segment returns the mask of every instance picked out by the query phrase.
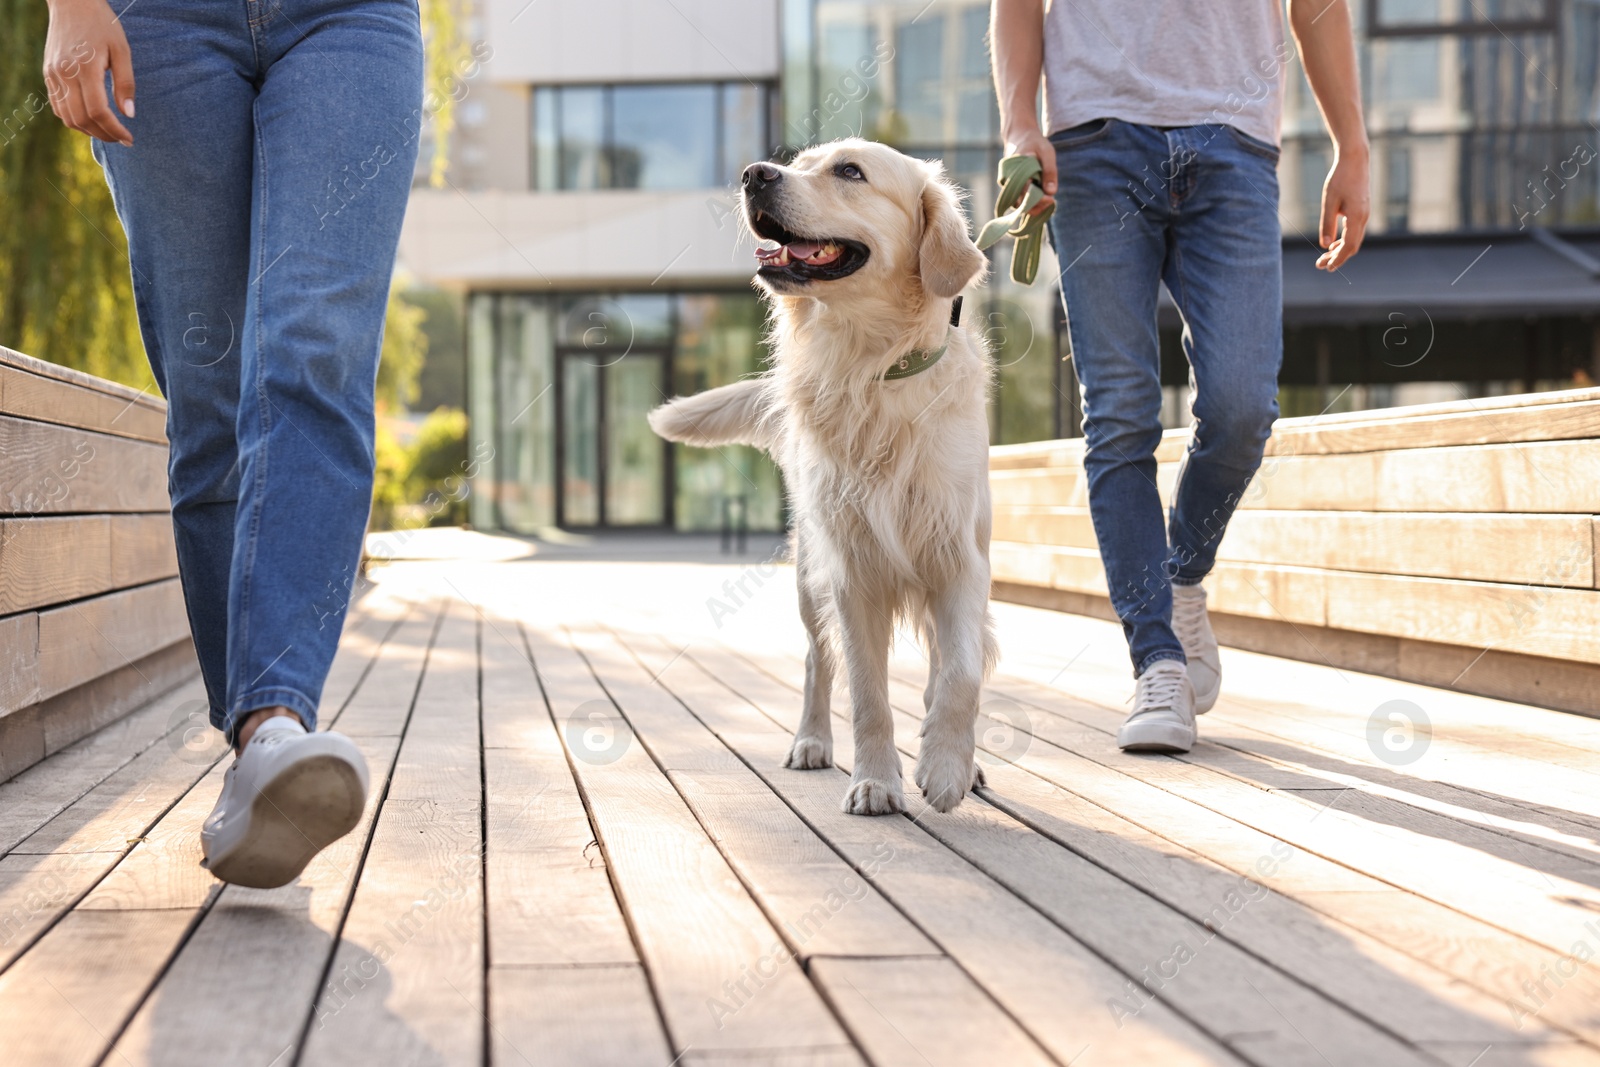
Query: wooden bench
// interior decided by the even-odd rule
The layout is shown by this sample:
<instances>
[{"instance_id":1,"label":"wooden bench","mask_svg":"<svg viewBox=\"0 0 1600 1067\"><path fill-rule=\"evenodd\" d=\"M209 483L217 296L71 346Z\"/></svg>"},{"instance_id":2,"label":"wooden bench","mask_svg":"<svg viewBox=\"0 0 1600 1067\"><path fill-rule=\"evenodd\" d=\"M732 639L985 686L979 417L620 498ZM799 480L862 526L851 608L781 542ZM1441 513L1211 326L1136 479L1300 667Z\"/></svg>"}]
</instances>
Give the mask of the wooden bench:
<instances>
[{"instance_id":1,"label":"wooden bench","mask_svg":"<svg viewBox=\"0 0 1600 1067\"><path fill-rule=\"evenodd\" d=\"M198 671L178 579L166 483L165 403L151 395L0 348L0 781L190 678Z\"/></svg>"},{"instance_id":2,"label":"wooden bench","mask_svg":"<svg viewBox=\"0 0 1600 1067\"><path fill-rule=\"evenodd\" d=\"M1600 715L1600 600L1595 559L1600 507L1600 389L1584 389L1279 421L1262 465L1219 548L1217 567L1206 583L1218 639L1227 645L1560 709ZM995 598L1111 618L1107 586L1088 512L1082 439L993 447L990 472L996 518L992 554ZM1157 452L1159 488L1168 505L1189 432L1169 430Z\"/></svg>"}]
</instances>

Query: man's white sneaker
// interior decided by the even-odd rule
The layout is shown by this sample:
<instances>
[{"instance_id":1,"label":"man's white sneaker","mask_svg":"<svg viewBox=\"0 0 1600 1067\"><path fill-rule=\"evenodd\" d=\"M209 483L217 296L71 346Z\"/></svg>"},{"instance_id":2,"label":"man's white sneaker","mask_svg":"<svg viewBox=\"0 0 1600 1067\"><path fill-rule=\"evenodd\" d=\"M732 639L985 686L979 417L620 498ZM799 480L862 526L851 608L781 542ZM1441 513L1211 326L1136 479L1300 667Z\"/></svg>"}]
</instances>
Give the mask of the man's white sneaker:
<instances>
[{"instance_id":1,"label":"man's white sneaker","mask_svg":"<svg viewBox=\"0 0 1600 1067\"><path fill-rule=\"evenodd\" d=\"M227 772L218 802L201 829L204 866L223 882L258 888L275 888L293 881L319 851L355 827L364 809L369 779L366 762L356 745L341 733L307 733L297 718L277 717L264 721Z\"/></svg>"},{"instance_id":2,"label":"man's white sneaker","mask_svg":"<svg viewBox=\"0 0 1600 1067\"><path fill-rule=\"evenodd\" d=\"M1161 660L1149 666L1138 678L1134 710L1119 730L1118 745L1123 751L1186 752L1192 748L1195 738L1194 696L1185 665L1174 660Z\"/></svg>"},{"instance_id":3,"label":"man's white sneaker","mask_svg":"<svg viewBox=\"0 0 1600 1067\"><path fill-rule=\"evenodd\" d=\"M1218 645L1209 622L1206 593L1202 585L1172 585L1172 626L1182 645L1188 664L1188 675L1194 691L1194 710L1197 715L1206 713L1213 707L1220 693L1220 660Z\"/></svg>"}]
</instances>

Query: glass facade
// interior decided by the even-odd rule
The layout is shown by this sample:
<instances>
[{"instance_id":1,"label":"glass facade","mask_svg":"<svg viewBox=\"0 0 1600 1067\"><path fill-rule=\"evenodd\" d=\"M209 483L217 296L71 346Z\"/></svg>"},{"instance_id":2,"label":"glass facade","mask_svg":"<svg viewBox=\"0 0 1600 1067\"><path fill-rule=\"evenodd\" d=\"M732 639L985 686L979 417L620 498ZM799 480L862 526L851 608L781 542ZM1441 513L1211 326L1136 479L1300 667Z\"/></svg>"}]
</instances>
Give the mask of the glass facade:
<instances>
[{"instance_id":1,"label":"glass facade","mask_svg":"<svg viewBox=\"0 0 1600 1067\"><path fill-rule=\"evenodd\" d=\"M1356 18L1363 93L1372 148L1373 214L1371 232L1435 232L1465 230L1520 230L1530 226L1588 226L1600 224L1600 166L1593 165L1600 148L1600 0L1356 0L1351 6ZM1282 167L1284 210L1285 230L1313 233L1331 148L1301 67L1292 67L1285 110Z\"/></svg>"},{"instance_id":2,"label":"glass facade","mask_svg":"<svg viewBox=\"0 0 1600 1067\"><path fill-rule=\"evenodd\" d=\"M1419 233L1600 224L1600 0L1351 0L1372 153L1372 233ZM970 193L969 212L988 218L1000 148L986 42L988 3L975 0L784 0L783 136L789 150L859 132L918 156L942 159L950 175ZM1281 402L1285 414L1308 414L1586 384L1600 333L1590 320L1571 319L1532 331L1519 321L1440 326L1441 358L1421 367L1394 368L1383 361L1386 323L1288 330ZM1059 294L1047 284L1057 270L1048 250L1033 289L1012 285L1003 241L975 308L997 353L997 388L992 411L993 441L1007 443L1079 434L1080 410ZM1284 232L1313 242L1332 148L1301 68L1295 63L1286 90L1280 181ZM1175 327L1161 331L1166 424L1187 423L1188 372Z\"/></svg>"},{"instance_id":3,"label":"glass facade","mask_svg":"<svg viewBox=\"0 0 1600 1067\"><path fill-rule=\"evenodd\" d=\"M771 86L744 82L542 86L533 88L530 177L536 191L615 189L710 189L735 180L747 163L768 157L771 143L770 114L775 96Z\"/></svg>"},{"instance_id":4,"label":"glass facade","mask_svg":"<svg viewBox=\"0 0 1600 1067\"><path fill-rule=\"evenodd\" d=\"M472 496L472 522L526 532L553 527L712 530L742 511L753 529L779 530L785 522L779 472L761 453L744 447L704 450L665 444L650 432L643 416L663 399L720 385L758 371L766 357L763 307L751 292L652 292L478 293L471 298L468 333L471 442L493 491ZM866 135L942 165L967 194L969 215L988 218L1001 149L987 45L988 0L779 0L781 73L775 84L741 81L535 86L530 89L530 186L539 193L617 189L714 191L734 183L746 164L847 135ZM1600 224L1600 0L1351 0L1372 153L1372 233L1396 235ZM1279 404L1286 416L1584 384L1600 374L1600 326L1592 316L1533 321L1439 321L1435 357L1420 366L1385 359L1386 320L1287 328ZM983 331L996 357L991 440L1005 444L1080 434L1079 393L1049 247L1033 288L1010 282L1008 241L993 251L989 283L970 296L963 315ZM1332 147L1298 63L1288 75L1280 176L1285 237L1312 243ZM1187 422L1188 370L1175 328L1164 328L1161 352L1167 426ZM715 198L707 205L720 226L728 207Z\"/></svg>"},{"instance_id":5,"label":"glass facade","mask_svg":"<svg viewBox=\"0 0 1600 1067\"><path fill-rule=\"evenodd\" d=\"M701 449L665 443L648 428L646 413L670 397L727 384L759 371L764 361L763 312L752 292L657 294L474 294L469 306L469 414L473 448L487 458L480 477L491 489L472 496L473 524L531 534L547 529L640 528L711 531L741 511L752 530L780 530L784 524L781 484L776 467L759 451L743 447Z\"/></svg>"}]
</instances>

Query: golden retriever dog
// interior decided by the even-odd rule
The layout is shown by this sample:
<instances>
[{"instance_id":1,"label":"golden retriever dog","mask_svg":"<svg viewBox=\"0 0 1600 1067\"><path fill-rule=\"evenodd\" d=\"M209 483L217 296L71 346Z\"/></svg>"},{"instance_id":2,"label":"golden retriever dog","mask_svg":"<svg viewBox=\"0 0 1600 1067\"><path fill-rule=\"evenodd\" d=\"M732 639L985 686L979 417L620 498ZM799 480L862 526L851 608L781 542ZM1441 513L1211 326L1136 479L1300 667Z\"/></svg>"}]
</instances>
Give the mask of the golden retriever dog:
<instances>
[{"instance_id":1,"label":"golden retriever dog","mask_svg":"<svg viewBox=\"0 0 1600 1067\"><path fill-rule=\"evenodd\" d=\"M952 325L952 300L985 273L986 261L969 236L956 191L936 164L915 160L878 143L848 139L806 150L786 166L757 162L742 174L743 219L758 242L756 282L772 306L772 367L758 377L669 402L650 414L651 426L666 439L704 447L743 442L767 449L783 470L792 511L800 611L809 636L803 717L785 765L804 770L832 765L831 685L842 662L852 706L855 761L843 810L872 816L906 810L888 692L887 661L897 620L914 627L931 663L915 782L935 810L949 812L983 779L973 757L981 687L997 656L988 604L990 519L987 403L991 371L983 342L973 330Z\"/></svg>"}]
</instances>

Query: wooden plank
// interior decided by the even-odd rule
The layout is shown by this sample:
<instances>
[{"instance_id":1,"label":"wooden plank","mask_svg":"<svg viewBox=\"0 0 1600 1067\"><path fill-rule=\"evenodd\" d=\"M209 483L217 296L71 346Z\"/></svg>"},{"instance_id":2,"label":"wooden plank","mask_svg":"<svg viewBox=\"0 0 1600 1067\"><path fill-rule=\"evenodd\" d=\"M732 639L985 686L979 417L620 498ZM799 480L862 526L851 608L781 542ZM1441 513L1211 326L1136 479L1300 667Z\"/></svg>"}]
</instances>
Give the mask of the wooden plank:
<instances>
[{"instance_id":1,"label":"wooden plank","mask_svg":"<svg viewBox=\"0 0 1600 1067\"><path fill-rule=\"evenodd\" d=\"M179 574L171 515L165 512L153 514L110 515L111 533L111 571L113 583L119 587L144 583Z\"/></svg>"},{"instance_id":2,"label":"wooden plank","mask_svg":"<svg viewBox=\"0 0 1600 1067\"><path fill-rule=\"evenodd\" d=\"M1538 864L1534 868L1484 849L1490 842L1479 828L1465 824L1437 827L1430 812L1418 811L1405 820L1369 818L1327 803L1346 788L1331 782L1321 790L1284 792L1276 779L1256 771L1253 785L1217 772L1219 767L1237 767L1237 755L1211 745L1184 759L1152 761L1112 752L1109 738L1121 713L1053 700L1035 692L1024 699L1070 716L1075 725L1066 727L1050 716L1032 718L1034 736L1113 768L1122 768L1146 782L1293 845L1504 929L1553 951L1566 953L1583 930L1587 911L1600 901L1600 889L1562 873L1592 881L1592 867L1574 866L1566 857L1532 846L1519 851L1518 858ZM1017 700L1025 698L1002 681L993 688ZM1085 741L1082 729L1091 725L1104 740Z\"/></svg>"},{"instance_id":3,"label":"wooden plank","mask_svg":"<svg viewBox=\"0 0 1600 1067\"><path fill-rule=\"evenodd\" d=\"M1171 907L1274 965L1304 978L1336 1000L1421 1049L1431 1042L1467 1041L1476 1045L1537 1044L1573 1045L1576 1035L1556 1033L1535 1019L1511 1028L1502 990L1478 991L1423 958L1414 958L1357 929L1329 920L1294 897L1306 892L1382 892L1388 888L1377 880L1351 876L1352 872L1111 771L1058 751L1051 742L1019 743L1017 716L1008 713L1004 719L980 722L979 736L1005 757L988 760L989 800L1032 828L1142 887ZM911 664L902 661L892 695L896 708L914 725L922 711ZM1410 934L1437 928L1438 908L1417 908L1401 901L1394 914L1405 916L1426 913ZM1600 1062L1600 1051L1566 1049L1569 1062ZM972 846L1000 859L987 838L975 837ZM1137 775L1137 761L1128 758L1122 774ZM1063 783L1090 798L1091 803L1063 790ZM1513 958L1534 956L1523 943ZM1101 735L1095 747L1105 747L1110 735ZM1213 850L1228 860L1212 860ZM1496 934L1490 927L1474 932Z\"/></svg>"},{"instance_id":4,"label":"wooden plank","mask_svg":"<svg viewBox=\"0 0 1600 1067\"><path fill-rule=\"evenodd\" d=\"M648 639L628 641L624 648L613 635L579 631L572 638L627 716L628 721L765 912L792 953L804 963L814 956L902 957L939 955L939 950L815 834L755 772L738 759L686 708L707 700L726 699L726 690L700 672L670 661L676 652Z\"/></svg>"},{"instance_id":5,"label":"wooden plank","mask_svg":"<svg viewBox=\"0 0 1600 1067\"><path fill-rule=\"evenodd\" d=\"M37 703L41 697L38 648L39 642L39 626L37 612L27 613L0 619L0 716Z\"/></svg>"},{"instance_id":6,"label":"wooden plank","mask_svg":"<svg viewBox=\"0 0 1600 1067\"><path fill-rule=\"evenodd\" d=\"M951 961L944 958L914 959L844 959L824 957L817 960L811 971L862 1046L871 1051L873 1063L887 1067L963 1067L976 1063L1000 1063L1022 1067L1055 1063Z\"/></svg>"},{"instance_id":7,"label":"wooden plank","mask_svg":"<svg viewBox=\"0 0 1600 1067\"><path fill-rule=\"evenodd\" d=\"M431 649L357 886L329 972L336 978L318 994L316 1019L302 1052L301 1063L415 1062L428 1050L428 1063L480 1065L484 1050L481 774L477 684L477 623L460 605L451 605Z\"/></svg>"},{"instance_id":8,"label":"wooden plank","mask_svg":"<svg viewBox=\"0 0 1600 1067\"><path fill-rule=\"evenodd\" d=\"M207 746L221 756L220 745L187 745L183 740L196 718L205 721L204 689L196 682L167 700L152 703L109 728L72 746L12 783L22 795L16 804L0 804L0 808L18 826L2 844L14 844L23 828L32 829L63 809L151 745L166 744L190 760L203 759ZM0 967L4 966L65 910L124 859L124 853L83 851L60 854L18 852L0 859ZM180 836L174 843L169 832L159 830L172 816L168 812L154 833L141 834L135 841L142 845L160 837L173 851L180 869L170 877L186 882L194 875L187 867L197 860ZM348 696L349 686L340 676L337 663L326 690L335 705ZM125 872L112 880L113 887L129 885ZM136 879L151 877L137 865ZM367 620L358 618L354 628L358 631ZM197 831L191 825L186 834L192 839ZM0 786L0 800L8 796Z\"/></svg>"},{"instance_id":9,"label":"wooden plank","mask_svg":"<svg viewBox=\"0 0 1600 1067\"><path fill-rule=\"evenodd\" d=\"M1062 1063L1072 1062L1091 1048L1109 1064L1233 1063L1239 1060L1197 1027L1208 1024L1179 1014L1163 1000L1152 1001L1134 1016L1119 1019L1106 1009L1110 1001L1127 996L1131 979L919 828L923 823L900 817L869 819L843 814L839 802L847 783L842 771L792 771L780 767L791 736L777 721L797 718L795 694L731 654L704 644L683 657L730 689L727 699L697 699L694 712L743 757L840 854L871 877L872 884L911 919ZM850 745L848 733L835 738L836 754Z\"/></svg>"},{"instance_id":10,"label":"wooden plank","mask_svg":"<svg viewBox=\"0 0 1600 1067\"><path fill-rule=\"evenodd\" d=\"M1600 389L1585 389L1461 400L1434 404L1357 411L1277 420L1267 446L1268 456L1303 456L1600 437ZM1082 438L991 447L991 470L1005 470L1082 465L1084 445ZM1186 427L1166 430L1156 453L1161 462L1177 461L1191 433Z\"/></svg>"},{"instance_id":11,"label":"wooden plank","mask_svg":"<svg viewBox=\"0 0 1600 1067\"><path fill-rule=\"evenodd\" d=\"M1382 865L1386 852L1377 843L1355 868L1340 865L1297 846L1292 857L1266 876L1253 865L1283 843L1246 821L1217 814L1200 800L1171 794L1159 783L1144 782L1141 761L1115 753L1111 732L1122 715L1112 712L1085 729L1085 706L1004 680L996 690L1038 710L1027 717L1039 742L1026 747L1022 766L1060 788L1073 790L1054 805L1073 824L1093 829L1097 819L1079 803L1062 807L1074 794L1164 836L1176 846L1194 848L1211 861L1290 896L1339 924L1356 930L1492 996L1502 1007L1527 1000L1527 982L1537 983L1553 958L1548 948L1497 929L1497 919L1479 920L1420 896L1390 888ZM1600 1030L1586 1006L1600 991L1600 976L1577 974L1569 1001L1548 1003L1539 1015L1544 1023L1594 1042ZM1378 1007L1379 1016L1413 1002L1421 992L1400 990ZM1029 792L1013 780L996 790L999 796L1027 805ZM1300 804L1297 799L1255 791L1256 805ZM1440 1009L1424 1006L1414 1018L1440 1022ZM1489 1014L1488 1022L1519 1022L1515 1014L1504 1010ZM1510 1041L1527 1040L1532 1020L1523 1020ZM1074 717L1069 727L1056 726L1051 716L1067 712ZM1435 994L1442 1003L1463 999L1449 990ZM1329 789L1316 803L1327 804L1343 794ZM1204 741L1193 762L1208 767ZM1314 806L1309 823L1324 818Z\"/></svg>"},{"instance_id":12,"label":"wooden plank","mask_svg":"<svg viewBox=\"0 0 1600 1067\"><path fill-rule=\"evenodd\" d=\"M1584 390L1586 399L1572 399L1550 404L1448 411L1394 418L1383 411L1368 412L1370 419L1276 426L1271 446L1275 455L1308 455L1587 438L1600 437L1600 400L1594 399L1595 390Z\"/></svg>"},{"instance_id":13,"label":"wooden plank","mask_svg":"<svg viewBox=\"0 0 1600 1067\"><path fill-rule=\"evenodd\" d=\"M177 567L170 517L164 513L145 515L99 515L0 519L0 615L44 607L175 576Z\"/></svg>"},{"instance_id":14,"label":"wooden plank","mask_svg":"<svg viewBox=\"0 0 1600 1067\"><path fill-rule=\"evenodd\" d=\"M491 1035L491 1062L498 1064L558 1064L564 1067L664 1067L672 1058L651 1000L649 986L642 967L638 963L567 967L492 967L489 977L493 1024ZM729 1064L749 1061L723 1060Z\"/></svg>"},{"instance_id":15,"label":"wooden plank","mask_svg":"<svg viewBox=\"0 0 1600 1067\"><path fill-rule=\"evenodd\" d=\"M399 744L399 725L392 733L357 738L372 774L367 808L357 828L319 854L293 884L272 891L225 886L120 1037L108 1062L176 1067L241 1062L284 1055L297 1047L335 944L335 935L346 913ZM426 611L408 620L392 619L381 602L348 629L324 692L324 727L337 724L338 713L353 686L364 682L366 662L376 653L375 671L395 671L416 690L423 664L407 654L409 642L430 638L436 622ZM321 1009L329 1010L331 988L352 996L377 977L374 964L360 960L328 975ZM390 714L401 723L410 711L409 699L391 705ZM195 1019L226 1021L226 1025L194 1025ZM240 1002L254 1005L248 1014L234 1010ZM399 636L393 648L379 642Z\"/></svg>"},{"instance_id":16,"label":"wooden plank","mask_svg":"<svg viewBox=\"0 0 1600 1067\"><path fill-rule=\"evenodd\" d=\"M1212 611L1360 632L1600 664L1600 597L1585 584L1580 588L1458 581L1290 566L1220 561L1207 581ZM1108 593L1097 550L996 542L991 547L991 572L995 580L1103 596Z\"/></svg>"},{"instance_id":17,"label":"wooden plank","mask_svg":"<svg viewBox=\"0 0 1600 1067\"><path fill-rule=\"evenodd\" d=\"M26 515L113 512L153 512L168 509L166 446L0 415L0 454L6 457L5 469L0 472L0 514Z\"/></svg>"},{"instance_id":18,"label":"wooden plank","mask_svg":"<svg viewBox=\"0 0 1600 1067\"><path fill-rule=\"evenodd\" d=\"M1595 580L1591 516L1431 513L1242 510L1235 515L1217 552L1220 560L1276 564L1388 574L1554 586L1592 586ZM1092 549L1099 548L1087 507L997 508L993 534L995 541Z\"/></svg>"},{"instance_id":19,"label":"wooden plank","mask_svg":"<svg viewBox=\"0 0 1600 1067\"><path fill-rule=\"evenodd\" d=\"M677 792L639 743L600 753L573 743L581 732L564 736L621 898L629 916L641 955L649 971L676 1054L744 1051L769 1053L848 1049L848 1039L793 959L784 951L777 932L745 890ZM607 696L578 654L536 631L529 631L530 646L552 712L558 724L582 707L601 711ZM740 995L734 988L759 966L762 972L757 989Z\"/></svg>"},{"instance_id":20,"label":"wooden plank","mask_svg":"<svg viewBox=\"0 0 1600 1067\"><path fill-rule=\"evenodd\" d=\"M1600 389L1572 389L1534 394L1519 394L1403 406L1281 419L1274 423L1274 440L1293 440L1324 429L1336 432L1359 432L1370 424L1400 424L1422 427L1418 434L1438 434L1437 421L1444 416L1465 416L1492 423L1508 418L1537 422L1542 414L1532 408L1560 405L1562 416L1570 416L1571 405L1585 406L1600 401ZM990 467L996 470L1024 469L1028 467L1083 466L1083 437L1013 445L996 445L989 449ZM1157 449L1157 458L1176 461L1179 453L1173 445L1186 445L1190 427L1166 430ZM1581 434L1577 437L1594 437L1594 434ZM1514 440L1509 434L1501 440Z\"/></svg>"},{"instance_id":21,"label":"wooden plank","mask_svg":"<svg viewBox=\"0 0 1600 1067\"><path fill-rule=\"evenodd\" d=\"M1427 448L1340 455L1268 455L1239 504L1240 509L1406 512L1480 512L1600 514L1600 446L1590 439ZM990 482L995 507L1088 506L1081 468L992 470ZM1176 461L1160 463L1157 479L1164 501L1169 501L1178 470Z\"/></svg>"},{"instance_id":22,"label":"wooden plank","mask_svg":"<svg viewBox=\"0 0 1600 1067\"><path fill-rule=\"evenodd\" d=\"M567 1064L635 1064L657 1067L671 1059L666 1036L576 783L544 702L521 631L514 620L485 619L482 653L486 815L485 884L488 939L491 1060L502 1063L543 1061Z\"/></svg>"},{"instance_id":23,"label":"wooden plank","mask_svg":"<svg viewBox=\"0 0 1600 1067\"><path fill-rule=\"evenodd\" d=\"M204 688L195 680L58 752L0 785L0 855L9 852L20 842L146 750L160 743L175 727L172 720L179 708L204 698Z\"/></svg>"},{"instance_id":24,"label":"wooden plank","mask_svg":"<svg viewBox=\"0 0 1600 1067\"><path fill-rule=\"evenodd\" d=\"M139 1003L148 987L147 960L169 957L182 942L195 916L187 910L155 910L136 914L110 911L71 912L0 978L0 1030L7 1034L7 1061L34 1067L83 1067L100 1062L110 1039Z\"/></svg>"},{"instance_id":25,"label":"wooden plank","mask_svg":"<svg viewBox=\"0 0 1600 1067\"><path fill-rule=\"evenodd\" d=\"M1223 916L1246 889L1234 876L1217 876L1211 884L1197 885L1199 871L1177 871L1175 878L1188 882L1177 906L1151 887L1152 867L1181 868L1181 856L1117 840L1133 863L1106 867L1100 855L1069 852L1019 818L1057 790L1047 786L1025 800L1016 816L974 799L950 816L919 815L923 828L1138 980L1143 974L1147 991L1119 999L1118 1018L1136 1011L1154 994L1205 1025L1242 1055L1272 1063L1322 1063L1323 1049L1337 1049L1352 1062L1422 1063L1421 1057L1334 998L1301 984L1292 965L1275 956L1255 955L1217 933L1222 924L1208 914L1211 904L1223 902ZM914 759L916 747L914 723L901 711L897 744ZM795 684L794 660L767 660ZM1003 762L990 765L998 779L1009 782L1014 773ZM1203 901L1199 916L1186 915L1184 903ZM1295 1019L1293 1028L1282 1026L1283 1015Z\"/></svg>"},{"instance_id":26,"label":"wooden plank","mask_svg":"<svg viewBox=\"0 0 1600 1067\"><path fill-rule=\"evenodd\" d=\"M127 664L188 636L188 624L180 581L174 578L39 612L39 661L40 699L54 695Z\"/></svg>"},{"instance_id":27,"label":"wooden plank","mask_svg":"<svg viewBox=\"0 0 1600 1067\"><path fill-rule=\"evenodd\" d=\"M91 389L0 364L0 413L13 416L166 444L165 427L166 415L164 405L153 397L138 397L130 400L96 389Z\"/></svg>"},{"instance_id":28,"label":"wooden plank","mask_svg":"<svg viewBox=\"0 0 1600 1067\"><path fill-rule=\"evenodd\" d=\"M613 965L638 967L638 957L610 883L609 872L560 741L547 710L517 623L500 619L484 630L483 679L487 843L485 866L490 958L494 966ZM491 997L491 1020L497 1028L531 1006L519 1002L503 1003ZM510 979L512 989L538 988L538 979ZM597 981L615 981L631 989L631 979L614 975Z\"/></svg>"},{"instance_id":29,"label":"wooden plank","mask_svg":"<svg viewBox=\"0 0 1600 1067\"><path fill-rule=\"evenodd\" d=\"M224 754L222 746L208 747L197 751L184 747L182 729L194 709L205 707L198 698L198 682L160 701L162 716L169 728L160 743L152 744L104 778L8 850L20 854L103 852L123 853Z\"/></svg>"},{"instance_id":30,"label":"wooden plank","mask_svg":"<svg viewBox=\"0 0 1600 1067\"><path fill-rule=\"evenodd\" d=\"M81 599L115 587L113 582L110 517L99 515L64 518L49 517L0 520L0 615Z\"/></svg>"},{"instance_id":31,"label":"wooden plank","mask_svg":"<svg viewBox=\"0 0 1600 1067\"><path fill-rule=\"evenodd\" d=\"M164 415L166 408L165 401L149 389L138 389L40 359L0 346L0 364L10 369L75 387L81 391L105 395L121 402L124 406L131 405L144 409L147 419L149 412ZM130 413L123 418L140 418ZM122 424L120 418L111 425Z\"/></svg>"}]
</instances>

